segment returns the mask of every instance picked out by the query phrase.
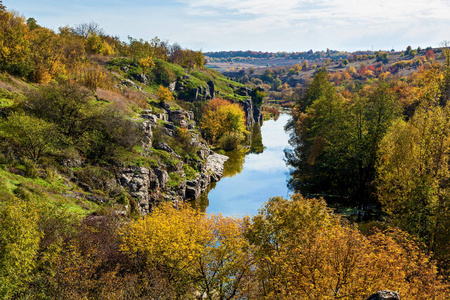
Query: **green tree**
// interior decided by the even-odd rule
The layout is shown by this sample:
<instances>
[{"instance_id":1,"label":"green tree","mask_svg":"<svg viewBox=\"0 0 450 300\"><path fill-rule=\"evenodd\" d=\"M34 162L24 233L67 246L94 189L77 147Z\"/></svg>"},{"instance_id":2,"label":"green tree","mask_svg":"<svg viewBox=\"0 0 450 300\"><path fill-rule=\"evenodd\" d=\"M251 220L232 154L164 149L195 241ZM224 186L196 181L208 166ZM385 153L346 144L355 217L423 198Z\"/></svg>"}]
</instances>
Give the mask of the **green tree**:
<instances>
[{"instance_id":1,"label":"green tree","mask_svg":"<svg viewBox=\"0 0 450 300\"><path fill-rule=\"evenodd\" d=\"M64 84L60 85L52 85L46 86L37 91L31 92L28 96L28 104L27 109L35 115L48 121L57 124L58 131L63 135L69 138L68 142L74 144L88 131L91 129L96 118L97 107L92 101L92 94L87 90L75 85Z\"/></svg>"},{"instance_id":2,"label":"green tree","mask_svg":"<svg viewBox=\"0 0 450 300\"><path fill-rule=\"evenodd\" d=\"M335 89L326 79L326 73L319 72L306 92L305 97L299 101L293 114L293 118L288 127L293 129L291 136L291 143L294 147L292 151L287 152L287 161L294 169L290 183L292 187L308 195L324 195L329 198L337 196L339 201L350 201L350 204L358 204L363 208L368 205L376 203L373 182L376 173L375 168L378 146L385 133L391 124L399 115L399 108L394 94L389 84L381 81L374 86L362 90L349 101L336 93ZM304 111L301 109L310 102Z\"/></svg>"},{"instance_id":3,"label":"green tree","mask_svg":"<svg viewBox=\"0 0 450 300\"><path fill-rule=\"evenodd\" d=\"M8 119L0 124L0 135L4 137L12 148L21 156L25 157L36 163L39 162L40 158L51 151L53 146L57 143L58 137L56 126L41 119L17 113L9 116Z\"/></svg>"}]
</instances>

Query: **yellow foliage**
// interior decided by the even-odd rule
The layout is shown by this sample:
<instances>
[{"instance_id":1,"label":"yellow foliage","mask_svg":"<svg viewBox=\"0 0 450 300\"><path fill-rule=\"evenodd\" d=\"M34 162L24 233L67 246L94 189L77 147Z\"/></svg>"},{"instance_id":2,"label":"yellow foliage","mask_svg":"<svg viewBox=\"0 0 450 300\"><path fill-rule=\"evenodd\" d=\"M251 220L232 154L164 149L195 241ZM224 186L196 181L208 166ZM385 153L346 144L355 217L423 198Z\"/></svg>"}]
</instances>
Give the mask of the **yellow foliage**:
<instances>
[{"instance_id":1,"label":"yellow foliage","mask_svg":"<svg viewBox=\"0 0 450 300\"><path fill-rule=\"evenodd\" d=\"M152 57L148 57L139 60L139 64L144 70L146 72L152 69L155 65L155 63Z\"/></svg>"},{"instance_id":2,"label":"yellow foliage","mask_svg":"<svg viewBox=\"0 0 450 300\"><path fill-rule=\"evenodd\" d=\"M201 126L205 131L208 137L214 142L226 133L234 133L240 135L247 133L245 126L245 112L238 104L225 101L221 99L213 99L208 106L203 118Z\"/></svg>"},{"instance_id":3,"label":"yellow foliage","mask_svg":"<svg viewBox=\"0 0 450 300\"><path fill-rule=\"evenodd\" d=\"M191 272L193 262L201 257L205 252L205 245L210 236L203 214L187 207L180 210L176 209L169 202L156 208L155 211L148 215L143 219L130 223L125 229L122 235L123 241L121 250L135 258L142 258L147 266L153 267L162 265L169 268L170 272L174 274L181 272Z\"/></svg>"},{"instance_id":4,"label":"yellow foliage","mask_svg":"<svg viewBox=\"0 0 450 300\"><path fill-rule=\"evenodd\" d=\"M249 251L249 244L243 235L244 228L242 220L218 215L208 216L198 212L187 205L178 210L169 203L161 205L143 219L129 224L122 233L123 244L121 250L137 260L142 262L147 269L156 268L166 271L171 282L181 291L185 286L194 285L196 290L206 294L210 297L220 296L221 300L234 295L239 295L245 291L246 279L251 270L251 257Z\"/></svg>"},{"instance_id":5,"label":"yellow foliage","mask_svg":"<svg viewBox=\"0 0 450 300\"><path fill-rule=\"evenodd\" d=\"M158 91L158 100L163 101L161 102L174 100L173 94L172 93L169 89L167 86L167 88L161 85L160 84Z\"/></svg>"},{"instance_id":6,"label":"yellow foliage","mask_svg":"<svg viewBox=\"0 0 450 300\"><path fill-rule=\"evenodd\" d=\"M397 230L384 233L378 231L368 237L361 234L357 229L343 225L338 216L333 216L323 201L304 198L299 195L294 195L291 201L276 197L270 200L252 221L246 234L253 246L256 263L255 269L258 283L255 292L258 298L273 299L364 299L374 292L385 289L398 291L403 299L445 299L444 288L438 279L435 265L429 261L429 257L422 252L418 244L406 234Z\"/></svg>"}]
</instances>

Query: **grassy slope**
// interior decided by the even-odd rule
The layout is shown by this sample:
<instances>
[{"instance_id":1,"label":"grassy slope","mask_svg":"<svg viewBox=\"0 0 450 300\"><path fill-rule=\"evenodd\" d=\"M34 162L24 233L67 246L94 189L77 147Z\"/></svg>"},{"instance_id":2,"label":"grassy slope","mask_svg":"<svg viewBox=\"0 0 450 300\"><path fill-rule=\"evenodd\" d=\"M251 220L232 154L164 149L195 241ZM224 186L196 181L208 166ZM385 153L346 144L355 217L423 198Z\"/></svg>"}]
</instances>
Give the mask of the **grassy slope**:
<instances>
[{"instance_id":1,"label":"grassy slope","mask_svg":"<svg viewBox=\"0 0 450 300\"><path fill-rule=\"evenodd\" d=\"M49 169L39 171L47 174L44 179L35 174L32 178L27 173L26 166L15 164L13 168L4 157L0 162L0 200L21 198L28 201L32 201L40 205L43 204L82 216L86 216L101 207L86 200L83 196L84 192L75 183L71 182L57 171ZM97 89L97 97L106 105L111 105L122 108L130 117L134 118L138 116L141 109L146 107L151 108L154 113L162 112L156 99L159 84L153 81L147 85L134 81L142 90L127 87L125 92L113 91L102 89ZM234 89L243 85L230 80L221 74L208 69L194 70L189 71L177 65L166 62L159 62L179 79L185 75L189 75L189 84L193 87L206 86L208 81L213 81L217 91L226 98L237 101L241 101L245 98L234 94ZM25 101L27 92L39 87L5 73L0 73L0 113ZM141 147L135 147L130 151L119 150L114 158L126 165L154 167L161 164L172 164L171 159L156 151L152 157L143 156ZM130 61L116 60L114 64L109 64L109 74L115 78L116 82L131 78L130 72L140 73L140 67L135 67L129 72L124 72L121 68ZM193 171L186 165L189 174Z\"/></svg>"}]
</instances>

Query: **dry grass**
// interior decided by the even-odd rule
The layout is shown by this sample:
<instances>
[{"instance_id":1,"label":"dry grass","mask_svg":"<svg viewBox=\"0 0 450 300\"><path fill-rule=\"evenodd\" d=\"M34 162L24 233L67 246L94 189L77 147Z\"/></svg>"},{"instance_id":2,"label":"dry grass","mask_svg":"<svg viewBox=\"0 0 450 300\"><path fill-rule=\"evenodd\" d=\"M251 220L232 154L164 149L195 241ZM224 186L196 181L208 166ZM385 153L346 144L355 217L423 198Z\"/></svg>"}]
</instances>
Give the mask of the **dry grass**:
<instances>
[{"instance_id":1,"label":"dry grass","mask_svg":"<svg viewBox=\"0 0 450 300\"><path fill-rule=\"evenodd\" d=\"M108 102L114 107L122 111L127 114L131 114L133 110L134 111L141 109L145 109L149 107L148 101L146 96L139 92L126 88L122 91L113 91L99 88L95 91L98 98Z\"/></svg>"}]
</instances>

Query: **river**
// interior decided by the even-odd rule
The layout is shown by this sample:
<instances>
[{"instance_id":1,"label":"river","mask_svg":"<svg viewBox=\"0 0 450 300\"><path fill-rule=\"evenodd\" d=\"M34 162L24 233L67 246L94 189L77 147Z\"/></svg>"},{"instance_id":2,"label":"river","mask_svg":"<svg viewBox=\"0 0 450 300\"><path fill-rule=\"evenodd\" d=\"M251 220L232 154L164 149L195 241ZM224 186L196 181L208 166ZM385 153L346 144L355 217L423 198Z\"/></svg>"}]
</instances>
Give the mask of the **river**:
<instances>
[{"instance_id":1,"label":"river","mask_svg":"<svg viewBox=\"0 0 450 300\"><path fill-rule=\"evenodd\" d=\"M251 152L246 155L243 151L233 151L226 154L231 158L225 164L224 176L218 183L213 183L207 191L195 203L208 213L221 213L226 216L234 216L255 215L264 202L273 196L289 197L290 193L287 187L287 182L289 178L289 170L284 161L284 149L289 146L288 141L290 136L283 129L290 117L288 114L281 114L277 121L273 120L265 121L261 127L262 143L264 148L257 142L261 143L261 139L255 129L253 136L252 149L254 153Z\"/></svg>"}]
</instances>

